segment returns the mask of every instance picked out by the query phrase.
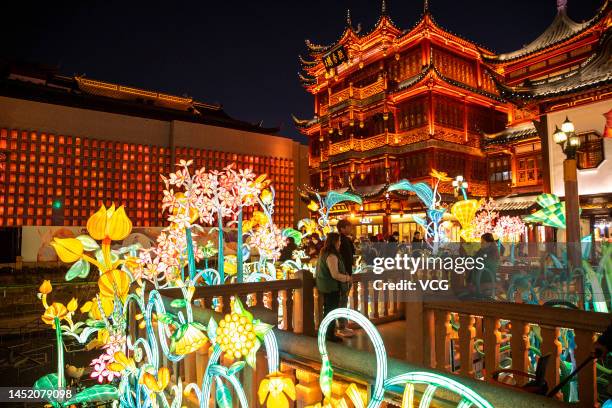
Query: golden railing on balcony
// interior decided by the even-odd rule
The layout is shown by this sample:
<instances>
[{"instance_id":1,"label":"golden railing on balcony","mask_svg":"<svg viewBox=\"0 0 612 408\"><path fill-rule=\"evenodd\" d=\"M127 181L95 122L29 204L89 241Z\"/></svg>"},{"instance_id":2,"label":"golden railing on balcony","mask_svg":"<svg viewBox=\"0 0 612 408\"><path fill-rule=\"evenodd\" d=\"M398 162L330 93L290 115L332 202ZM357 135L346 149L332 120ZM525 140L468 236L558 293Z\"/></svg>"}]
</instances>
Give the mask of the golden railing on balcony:
<instances>
[{"instance_id":1,"label":"golden railing on balcony","mask_svg":"<svg viewBox=\"0 0 612 408\"><path fill-rule=\"evenodd\" d=\"M415 143L427 140L431 138L455 143L477 148L479 144L478 136L468 132L468 142L465 141L465 135L463 131L442 127L436 126L436 133L431 137L428 132L428 126L418 128L398 133L392 133L388 132L362 139L354 138L330 144L324 156L323 161L327 160L328 156L334 156L349 151L359 151L357 152L372 150L385 145L394 146L401 146Z\"/></svg>"},{"instance_id":2,"label":"golden railing on balcony","mask_svg":"<svg viewBox=\"0 0 612 408\"><path fill-rule=\"evenodd\" d=\"M433 138L440 140L464 145L472 147L479 147L480 143L480 136L473 133L468 132L466 141L466 135L464 129L459 129L442 126L436 123Z\"/></svg>"},{"instance_id":3,"label":"golden railing on balcony","mask_svg":"<svg viewBox=\"0 0 612 408\"><path fill-rule=\"evenodd\" d=\"M407 132L397 133L392 133L388 132L362 139L354 138L330 144L328 150L328 155L332 156L352 150L353 151L368 151L386 145L397 146L415 143L420 141L427 140L429 136L423 127L419 129L414 129Z\"/></svg>"},{"instance_id":4,"label":"golden railing on balcony","mask_svg":"<svg viewBox=\"0 0 612 408\"><path fill-rule=\"evenodd\" d=\"M381 92L384 90L384 79L380 78L375 82L364 87L352 87L346 88L338 92L331 94L329 100L329 106L333 106L350 98L358 100L362 100ZM320 115L323 116L327 111L327 105L324 110L322 105Z\"/></svg>"},{"instance_id":5,"label":"golden railing on balcony","mask_svg":"<svg viewBox=\"0 0 612 408\"><path fill-rule=\"evenodd\" d=\"M337 104L349 98L350 96L350 88L347 88L343 90L330 96L329 105L332 106Z\"/></svg>"},{"instance_id":6,"label":"golden railing on balcony","mask_svg":"<svg viewBox=\"0 0 612 408\"><path fill-rule=\"evenodd\" d=\"M354 97L361 100L369 97L378 93L382 92L384 88L384 80L385 79L381 78L372 84L362 88L355 88L354 93Z\"/></svg>"}]
</instances>

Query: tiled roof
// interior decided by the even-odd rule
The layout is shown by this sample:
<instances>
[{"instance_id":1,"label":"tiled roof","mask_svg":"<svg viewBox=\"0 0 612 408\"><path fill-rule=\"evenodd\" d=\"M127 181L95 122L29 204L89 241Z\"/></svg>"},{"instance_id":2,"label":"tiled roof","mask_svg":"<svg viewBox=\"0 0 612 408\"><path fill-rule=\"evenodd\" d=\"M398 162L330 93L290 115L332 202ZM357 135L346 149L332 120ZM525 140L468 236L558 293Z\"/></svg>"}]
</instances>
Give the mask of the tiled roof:
<instances>
[{"instance_id":1,"label":"tiled roof","mask_svg":"<svg viewBox=\"0 0 612 408\"><path fill-rule=\"evenodd\" d=\"M76 76L67 76L58 74L56 69L43 70L34 65L8 63L0 67L0 95L10 97L81 108L160 120L179 120L254 132L270 134L277 133L279 128L267 128L230 117L219 105L209 104L194 100L193 98L173 95Z\"/></svg>"},{"instance_id":2,"label":"tiled roof","mask_svg":"<svg viewBox=\"0 0 612 408\"><path fill-rule=\"evenodd\" d=\"M532 82L520 87L511 88L498 85L501 91L503 96L509 99L539 99L587 90L597 86L607 85L612 83L612 34L609 30L602 39L596 53L581 64L579 68L566 74L544 80Z\"/></svg>"},{"instance_id":3,"label":"tiled roof","mask_svg":"<svg viewBox=\"0 0 612 408\"><path fill-rule=\"evenodd\" d=\"M522 140L538 135L536 128L531 121L515 126L506 128L500 132L489 134L484 134L483 140L485 145L499 144Z\"/></svg>"},{"instance_id":4,"label":"tiled roof","mask_svg":"<svg viewBox=\"0 0 612 408\"><path fill-rule=\"evenodd\" d=\"M499 199L494 201L494 210L499 211L519 211L528 209L535 205L536 196L521 196L517 197L507 197Z\"/></svg>"},{"instance_id":5,"label":"tiled roof","mask_svg":"<svg viewBox=\"0 0 612 408\"><path fill-rule=\"evenodd\" d=\"M563 42L578 34L583 32L596 23L606 14L608 7L608 1L606 1L603 6L595 16L590 20L582 23L578 23L572 20L567 14L565 6L559 7L557 14L548 28L533 41L519 49L515 51L498 55L494 57L483 57L490 62L504 62L522 57L553 46Z\"/></svg>"}]
</instances>

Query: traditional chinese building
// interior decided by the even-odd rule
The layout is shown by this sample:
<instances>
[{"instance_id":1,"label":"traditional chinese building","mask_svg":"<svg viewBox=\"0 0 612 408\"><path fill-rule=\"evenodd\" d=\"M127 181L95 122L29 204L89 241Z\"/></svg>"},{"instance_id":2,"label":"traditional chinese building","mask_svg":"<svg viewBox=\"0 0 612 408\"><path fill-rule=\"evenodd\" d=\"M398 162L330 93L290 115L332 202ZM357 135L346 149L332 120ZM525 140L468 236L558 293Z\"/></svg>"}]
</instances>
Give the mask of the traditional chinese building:
<instances>
[{"instance_id":1,"label":"traditional chinese building","mask_svg":"<svg viewBox=\"0 0 612 408\"><path fill-rule=\"evenodd\" d=\"M531 44L524 48L531 51L506 54L514 57L497 58L495 68L502 71L518 66L521 60L533 60L531 65L527 65L527 70L536 72L519 82L508 79L499 86L505 99L533 115L532 121L523 122L523 127L531 127L531 136L520 138L518 126L511 126L505 130L506 136L489 136L489 149L494 144L511 149L513 182L526 187L536 177L543 177L543 190L564 197L563 163L565 155L553 139L554 130L569 118L581 140L581 146L577 152L578 184L582 213L582 236L597 229L597 235L608 235L612 218L612 162L612 140L608 131L612 114L612 38L609 28L612 22L609 3L607 1L594 18L582 24L573 23L566 15L566 2L558 1L558 15L549 29L536 40L545 42L539 48ZM550 73L544 74L532 66L550 66ZM539 163L534 177L529 162ZM555 41L543 41L542 38L555 38ZM509 72L518 72L514 68Z\"/></svg>"},{"instance_id":2,"label":"traditional chinese building","mask_svg":"<svg viewBox=\"0 0 612 408\"><path fill-rule=\"evenodd\" d=\"M541 137L533 121L540 118L540 104L517 103L505 94L507 87L546 81L576 72L594 55L609 24L609 9L607 1L590 21L579 24L568 18L565 1L558 0L557 14L550 26L533 42L514 52L498 55L445 29L433 18L426 0L422 16L411 29L401 29L391 20L383 0L381 16L373 29L365 34L354 28L349 13L344 32L334 44L316 45L307 40L308 57L300 57L303 70L300 76L303 85L314 97L314 117L309 120L295 120L297 127L310 138L309 162L311 187L318 190L345 189L361 195L366 201L362 208L344 208L345 212L361 213L362 218L380 226L367 228L369 233L397 231L405 238L416 226L400 225L410 221L409 213L423 211L415 196L385 194L385 186L404 177L412 182L429 181L431 168L442 171L453 177L461 175L468 181L470 196L532 196L520 203L510 198L504 210L523 212L533 205L533 196L550 189L547 155L543 153ZM451 201L452 189L447 185L442 191L444 200Z\"/></svg>"},{"instance_id":3,"label":"traditional chinese building","mask_svg":"<svg viewBox=\"0 0 612 408\"><path fill-rule=\"evenodd\" d=\"M23 226L83 226L89 216L103 203L108 206L113 202L124 205L135 226L144 227L163 226L165 218L161 212L162 182L159 174L168 174L180 159L194 160L194 166L218 169L234 163L237 168L251 167L258 174L266 173L272 178L276 193L275 222L282 226L291 226L300 216L301 201L295 192L297 186L306 180L306 148L298 143L277 135L278 129L263 127L232 118L219 106L197 101L190 97L178 96L80 77L60 75L56 70L22 66L4 66L0 83L0 149L2 159L0 177L0 226L17 230Z\"/></svg>"}]
</instances>

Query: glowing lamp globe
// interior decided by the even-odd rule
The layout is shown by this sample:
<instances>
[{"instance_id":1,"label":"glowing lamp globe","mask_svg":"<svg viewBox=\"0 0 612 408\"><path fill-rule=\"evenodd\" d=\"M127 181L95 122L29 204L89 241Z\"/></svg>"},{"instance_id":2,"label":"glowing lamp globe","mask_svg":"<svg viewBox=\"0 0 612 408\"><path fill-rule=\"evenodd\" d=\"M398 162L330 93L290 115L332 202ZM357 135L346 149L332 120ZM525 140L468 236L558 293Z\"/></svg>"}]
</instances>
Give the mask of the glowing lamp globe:
<instances>
[{"instance_id":1,"label":"glowing lamp globe","mask_svg":"<svg viewBox=\"0 0 612 408\"><path fill-rule=\"evenodd\" d=\"M569 145L576 148L580 147L581 142L580 137L579 137L575 135L569 138Z\"/></svg>"},{"instance_id":2,"label":"glowing lamp globe","mask_svg":"<svg viewBox=\"0 0 612 408\"><path fill-rule=\"evenodd\" d=\"M566 133L573 133L575 130L574 124L570 121L568 117L566 117L566 120L562 123L561 128L562 131Z\"/></svg>"},{"instance_id":3,"label":"glowing lamp globe","mask_svg":"<svg viewBox=\"0 0 612 408\"><path fill-rule=\"evenodd\" d=\"M556 144L562 144L566 142L567 138L567 134L563 131L556 127L553 135L553 139Z\"/></svg>"}]
</instances>

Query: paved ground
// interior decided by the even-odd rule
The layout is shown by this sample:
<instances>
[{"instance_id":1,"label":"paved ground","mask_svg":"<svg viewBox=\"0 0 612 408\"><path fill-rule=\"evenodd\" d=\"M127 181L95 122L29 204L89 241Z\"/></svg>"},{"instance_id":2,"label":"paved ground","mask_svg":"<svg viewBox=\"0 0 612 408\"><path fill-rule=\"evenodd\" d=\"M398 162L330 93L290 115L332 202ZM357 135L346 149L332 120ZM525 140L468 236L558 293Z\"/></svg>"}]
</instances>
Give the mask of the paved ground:
<instances>
[{"instance_id":1,"label":"paved ground","mask_svg":"<svg viewBox=\"0 0 612 408\"><path fill-rule=\"evenodd\" d=\"M405 355L405 321L401 320L382 324L376 326L383 340L388 356L392 358L400 359L404 359ZM345 339L344 343L359 350L368 351L373 352L373 347L370 340L364 331L360 329L355 329L356 334L355 337L349 339Z\"/></svg>"}]
</instances>

